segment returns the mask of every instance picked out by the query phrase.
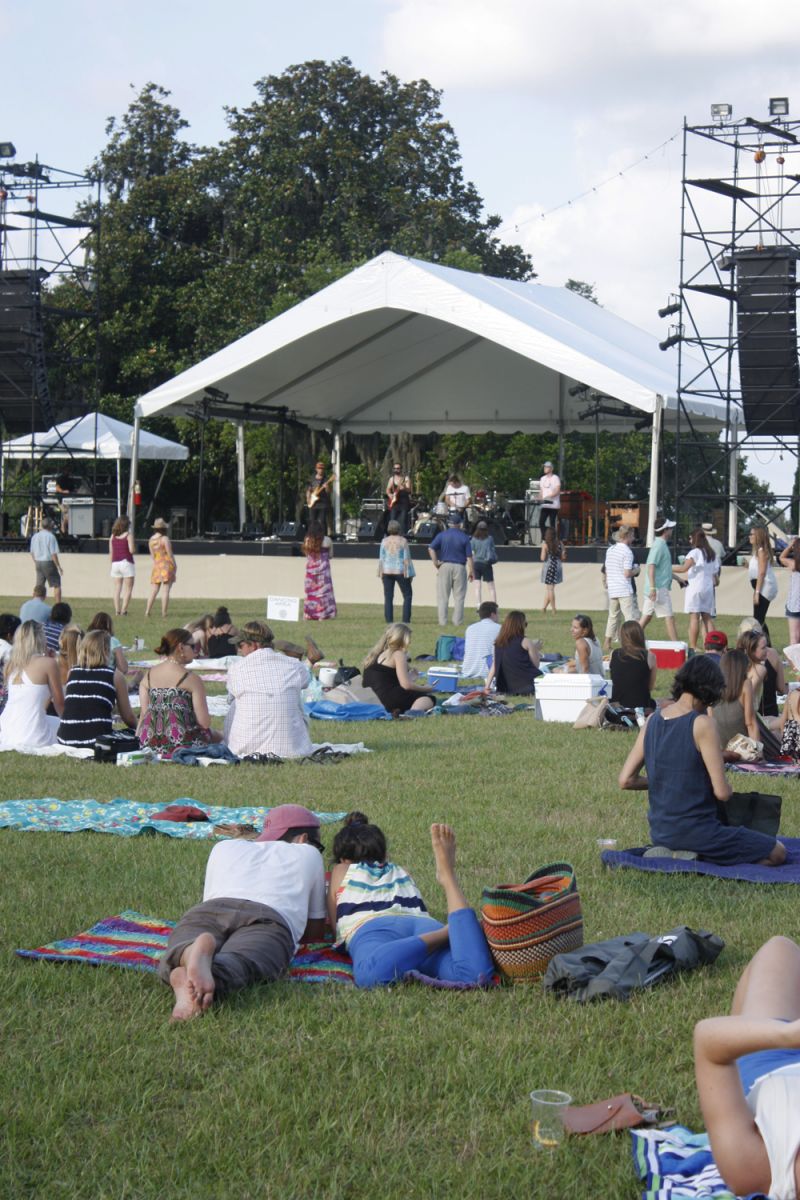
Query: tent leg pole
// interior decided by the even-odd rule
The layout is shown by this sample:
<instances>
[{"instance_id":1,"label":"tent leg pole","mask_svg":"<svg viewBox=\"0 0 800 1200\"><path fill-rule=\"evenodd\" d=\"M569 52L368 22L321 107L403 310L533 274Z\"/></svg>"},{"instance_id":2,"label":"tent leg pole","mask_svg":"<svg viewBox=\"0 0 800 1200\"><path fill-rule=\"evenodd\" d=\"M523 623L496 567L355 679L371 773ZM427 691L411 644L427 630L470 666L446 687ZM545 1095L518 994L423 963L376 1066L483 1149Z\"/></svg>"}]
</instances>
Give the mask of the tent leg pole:
<instances>
[{"instance_id":1,"label":"tent leg pole","mask_svg":"<svg viewBox=\"0 0 800 1200\"><path fill-rule=\"evenodd\" d=\"M734 422L732 430L732 444L729 456L729 491L730 497L727 515L727 543L730 548L736 547L738 539L738 487L739 439L738 424Z\"/></svg>"},{"instance_id":2,"label":"tent leg pole","mask_svg":"<svg viewBox=\"0 0 800 1200\"><path fill-rule=\"evenodd\" d=\"M130 474L128 498L127 513L131 525L131 529L135 531L135 505L134 498L136 481L138 473L139 446L141 427L141 418L137 411L134 417L134 426L132 438L132 450L130 464Z\"/></svg>"},{"instance_id":3,"label":"tent leg pole","mask_svg":"<svg viewBox=\"0 0 800 1200\"><path fill-rule=\"evenodd\" d=\"M165 475L168 463L165 459L156 486L148 506L145 518L145 527L149 528L153 512Z\"/></svg>"},{"instance_id":4,"label":"tent leg pole","mask_svg":"<svg viewBox=\"0 0 800 1200\"><path fill-rule=\"evenodd\" d=\"M332 458L332 470L334 474L333 489L334 531L337 536L341 535L342 530L341 513L341 485L340 481L341 471L341 436L338 429L334 432Z\"/></svg>"},{"instance_id":5,"label":"tent leg pole","mask_svg":"<svg viewBox=\"0 0 800 1200\"><path fill-rule=\"evenodd\" d=\"M657 394L655 402L651 435L650 495L649 499L646 544L649 548L654 542L658 498L660 446L663 406L663 398Z\"/></svg>"},{"instance_id":6,"label":"tent leg pole","mask_svg":"<svg viewBox=\"0 0 800 1200\"><path fill-rule=\"evenodd\" d=\"M244 427L243 422L237 422L236 429L237 475L238 506L239 516L239 527L241 533L246 523L245 471L245 450Z\"/></svg>"},{"instance_id":7,"label":"tent leg pole","mask_svg":"<svg viewBox=\"0 0 800 1200\"><path fill-rule=\"evenodd\" d=\"M116 505L117 517L120 517L122 510L121 477L121 462L119 457L117 457L116 466Z\"/></svg>"}]
</instances>

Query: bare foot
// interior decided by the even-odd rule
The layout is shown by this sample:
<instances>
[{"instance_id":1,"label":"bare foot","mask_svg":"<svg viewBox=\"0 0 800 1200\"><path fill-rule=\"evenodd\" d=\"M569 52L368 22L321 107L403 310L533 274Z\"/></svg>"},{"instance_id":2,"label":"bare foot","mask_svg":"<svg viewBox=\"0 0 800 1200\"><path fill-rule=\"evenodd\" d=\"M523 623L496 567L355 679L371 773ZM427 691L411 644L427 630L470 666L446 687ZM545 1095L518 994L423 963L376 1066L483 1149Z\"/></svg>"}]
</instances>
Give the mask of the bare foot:
<instances>
[{"instance_id":1,"label":"bare foot","mask_svg":"<svg viewBox=\"0 0 800 1200\"><path fill-rule=\"evenodd\" d=\"M436 868L437 880L442 886L453 877L455 864L456 846L455 834L451 827L445 824L432 824L431 829L431 838Z\"/></svg>"},{"instance_id":2,"label":"bare foot","mask_svg":"<svg viewBox=\"0 0 800 1200\"><path fill-rule=\"evenodd\" d=\"M210 933L205 932L198 935L185 952L182 958L182 962L186 969L188 984L200 1012L206 1012L213 1000L215 985L211 969L211 965L216 946L214 938Z\"/></svg>"},{"instance_id":3,"label":"bare foot","mask_svg":"<svg viewBox=\"0 0 800 1200\"><path fill-rule=\"evenodd\" d=\"M194 993L189 984L186 968L179 965L170 972L170 983L175 996L175 1004L170 1018L173 1022L189 1020L202 1014L195 1000Z\"/></svg>"}]
</instances>

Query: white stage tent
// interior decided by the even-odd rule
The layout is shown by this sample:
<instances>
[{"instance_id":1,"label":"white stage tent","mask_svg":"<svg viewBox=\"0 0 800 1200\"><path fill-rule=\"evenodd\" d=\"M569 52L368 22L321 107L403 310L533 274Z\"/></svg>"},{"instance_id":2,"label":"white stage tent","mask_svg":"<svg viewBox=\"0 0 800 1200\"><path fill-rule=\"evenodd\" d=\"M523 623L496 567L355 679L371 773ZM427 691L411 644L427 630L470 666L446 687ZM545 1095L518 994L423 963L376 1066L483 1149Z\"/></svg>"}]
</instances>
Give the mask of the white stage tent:
<instances>
[{"instance_id":1,"label":"white stage tent","mask_svg":"<svg viewBox=\"0 0 800 1200\"><path fill-rule=\"evenodd\" d=\"M138 432L134 426L97 412L60 423L46 432L21 436L2 445L2 460L35 460L45 457L56 459L90 459L111 460L116 462L117 482L117 512L121 512L121 492L120 465L122 460L131 460L134 456L134 435ZM137 459L164 461L185 461L189 456L188 447L139 429ZM131 485L136 481L132 471Z\"/></svg>"},{"instance_id":2,"label":"white stage tent","mask_svg":"<svg viewBox=\"0 0 800 1200\"><path fill-rule=\"evenodd\" d=\"M208 416L241 422L273 419L281 408L306 425L333 431L335 471L342 432L518 432L586 430L578 415L587 408L587 395L569 395L578 383L635 411L602 417L602 430L625 432L644 414L652 414L651 496L657 496L659 439L663 425L675 425L677 410L677 351L660 352L655 337L566 289L504 280L385 253L140 398L135 421L157 414ZM725 406L715 399L685 399L695 430L719 430L726 420ZM657 506L650 504L651 527Z\"/></svg>"}]
</instances>

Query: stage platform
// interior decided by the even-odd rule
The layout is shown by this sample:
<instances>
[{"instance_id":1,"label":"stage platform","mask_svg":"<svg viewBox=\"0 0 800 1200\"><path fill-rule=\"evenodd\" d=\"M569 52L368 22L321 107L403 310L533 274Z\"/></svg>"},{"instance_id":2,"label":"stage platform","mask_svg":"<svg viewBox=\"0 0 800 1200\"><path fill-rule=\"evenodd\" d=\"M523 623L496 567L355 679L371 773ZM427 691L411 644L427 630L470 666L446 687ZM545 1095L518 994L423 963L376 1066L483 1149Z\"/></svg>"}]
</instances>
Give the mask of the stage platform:
<instances>
[{"instance_id":1,"label":"stage platform","mask_svg":"<svg viewBox=\"0 0 800 1200\"><path fill-rule=\"evenodd\" d=\"M172 542L176 557L193 556L265 557L280 558L302 557L300 542L281 540L204 538ZM337 560L377 559L380 543L372 541L334 541L334 554ZM65 537L57 534L62 554L108 554L108 539ZM540 547L513 543L496 547L500 563L528 563L540 561ZM604 560L607 545L573 546L567 544L567 562L601 564ZM0 552L27 552L28 540L18 537L0 538ZM428 542L410 541L412 558L415 563L428 561ZM136 538L137 554L146 555L148 551L146 539ZM643 561L646 556L643 548L634 547L634 554Z\"/></svg>"}]
</instances>

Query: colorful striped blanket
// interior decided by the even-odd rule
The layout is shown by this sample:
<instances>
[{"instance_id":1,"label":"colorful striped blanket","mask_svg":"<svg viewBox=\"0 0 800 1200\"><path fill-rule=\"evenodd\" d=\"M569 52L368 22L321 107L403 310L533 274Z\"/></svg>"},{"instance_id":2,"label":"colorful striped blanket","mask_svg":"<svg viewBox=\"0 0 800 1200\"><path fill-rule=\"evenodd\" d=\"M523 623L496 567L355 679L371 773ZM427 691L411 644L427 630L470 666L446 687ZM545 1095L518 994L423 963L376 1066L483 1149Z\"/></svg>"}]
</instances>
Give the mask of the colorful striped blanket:
<instances>
[{"instance_id":1,"label":"colorful striped blanket","mask_svg":"<svg viewBox=\"0 0 800 1200\"><path fill-rule=\"evenodd\" d=\"M64 801L53 798L29 799L0 803L0 827L24 830L67 832L91 831L126 836L160 833L172 837L203 840L218 837L213 831L216 823L249 824L259 829L271 807L235 807L203 805L192 799L185 798L166 799L161 803L143 803L117 798L109 802L99 802L93 799ZM153 815L170 804L193 805L209 813L210 821L178 822L151 819ZM342 812L317 812L321 824L340 822L346 814Z\"/></svg>"},{"instance_id":2,"label":"colorful striped blanket","mask_svg":"<svg viewBox=\"0 0 800 1200\"><path fill-rule=\"evenodd\" d=\"M15 952L20 957L62 962L81 962L97 965L109 965L143 971L155 972L174 923L146 916L133 910L125 910L119 914L100 921L84 932L29 950L19 949ZM352 964L349 956L324 943L308 943L300 946L290 965L288 978L295 982L321 983L326 982L353 984Z\"/></svg>"},{"instance_id":3,"label":"colorful striped blanket","mask_svg":"<svg viewBox=\"0 0 800 1200\"><path fill-rule=\"evenodd\" d=\"M631 1130L634 1170L643 1184L642 1200L693 1200L736 1200L722 1179L712 1157L706 1133L695 1134L686 1127L677 1125L667 1129ZM760 1193L750 1195L749 1200L766 1200Z\"/></svg>"}]
</instances>

